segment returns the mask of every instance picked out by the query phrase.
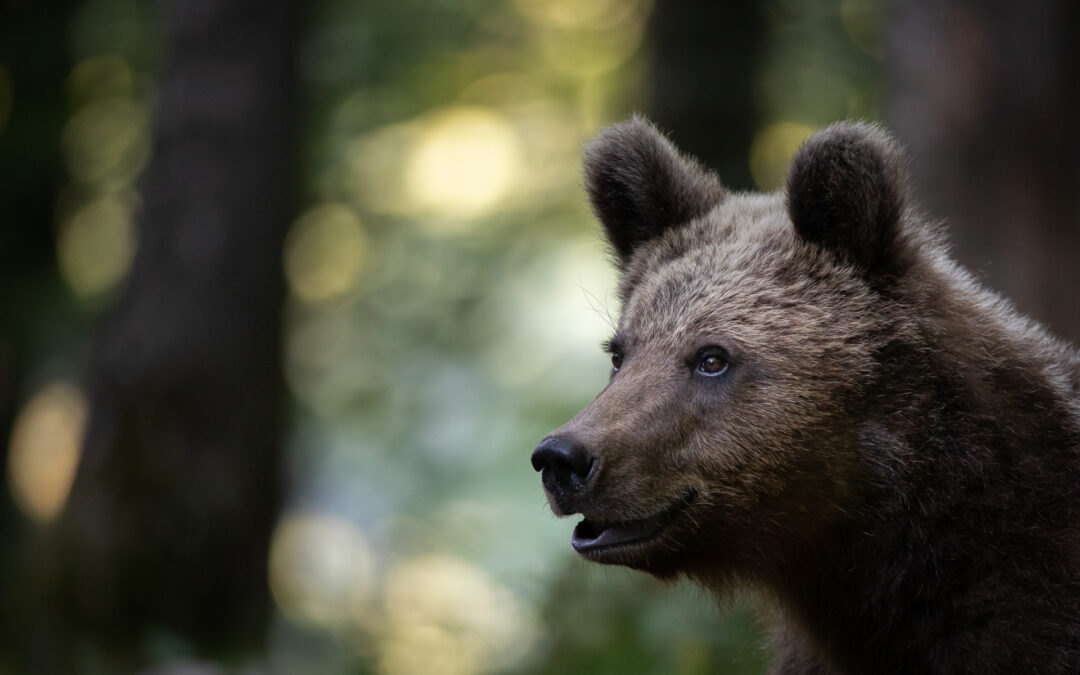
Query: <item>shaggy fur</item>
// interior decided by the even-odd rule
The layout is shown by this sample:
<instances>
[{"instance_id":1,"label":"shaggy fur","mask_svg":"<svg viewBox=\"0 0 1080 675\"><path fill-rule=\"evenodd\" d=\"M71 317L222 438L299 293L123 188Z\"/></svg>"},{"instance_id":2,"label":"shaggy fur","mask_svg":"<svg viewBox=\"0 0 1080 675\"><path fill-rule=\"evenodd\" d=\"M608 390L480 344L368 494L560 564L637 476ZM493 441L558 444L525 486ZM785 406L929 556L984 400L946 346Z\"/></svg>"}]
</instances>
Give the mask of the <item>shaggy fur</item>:
<instances>
[{"instance_id":1,"label":"shaggy fur","mask_svg":"<svg viewBox=\"0 0 1080 675\"><path fill-rule=\"evenodd\" d=\"M621 271L622 315L610 345L619 368L592 404L551 435L583 470L563 482L549 455L535 459L556 514L583 513L581 532L646 532L633 542L581 550L592 561L634 567L667 579L683 573L722 595L738 584L756 589L776 605L774 673L1078 673L1080 664L1080 356L979 285L950 259L939 234L909 207L900 153L880 128L841 123L816 134L796 153L786 191L774 194L731 194L641 118L605 130L586 150L586 184ZM728 365L718 374L703 370L709 354Z\"/></svg>"},{"instance_id":2,"label":"shaggy fur","mask_svg":"<svg viewBox=\"0 0 1080 675\"><path fill-rule=\"evenodd\" d=\"M592 143L585 153L586 187L594 209L605 230L607 240L615 250L620 266L640 246L659 235L664 229L677 226L704 214L724 196L724 190L717 177L703 169L695 160L680 155L668 139L659 134L644 120L636 117L631 123L613 126L605 130Z\"/></svg>"}]
</instances>

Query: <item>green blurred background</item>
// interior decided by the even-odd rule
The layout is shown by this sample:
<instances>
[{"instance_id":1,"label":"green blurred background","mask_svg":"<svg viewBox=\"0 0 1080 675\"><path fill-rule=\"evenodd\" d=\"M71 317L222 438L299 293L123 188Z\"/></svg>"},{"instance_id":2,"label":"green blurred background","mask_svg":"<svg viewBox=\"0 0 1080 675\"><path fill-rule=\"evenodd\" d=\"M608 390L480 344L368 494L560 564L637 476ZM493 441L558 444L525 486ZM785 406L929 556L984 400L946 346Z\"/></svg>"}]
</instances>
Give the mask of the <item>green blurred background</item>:
<instances>
[{"instance_id":1,"label":"green blurred background","mask_svg":"<svg viewBox=\"0 0 1080 675\"><path fill-rule=\"evenodd\" d=\"M581 563L568 548L571 523L552 517L527 457L537 441L583 406L604 384L609 364L598 348L617 314L613 275L580 186L579 147L601 127L641 110L740 191L780 188L791 153L816 128L842 118L884 120L911 150L912 183L928 212L950 219L960 259L1066 338L1078 338L1080 125L1077 9L1072 2L990 3L860 0L717 2L682 0L217 0L45 2L1 0L0 10L0 427L5 443L0 504L0 673L763 673L764 637L746 599L722 610L695 588Z\"/></svg>"}]
</instances>

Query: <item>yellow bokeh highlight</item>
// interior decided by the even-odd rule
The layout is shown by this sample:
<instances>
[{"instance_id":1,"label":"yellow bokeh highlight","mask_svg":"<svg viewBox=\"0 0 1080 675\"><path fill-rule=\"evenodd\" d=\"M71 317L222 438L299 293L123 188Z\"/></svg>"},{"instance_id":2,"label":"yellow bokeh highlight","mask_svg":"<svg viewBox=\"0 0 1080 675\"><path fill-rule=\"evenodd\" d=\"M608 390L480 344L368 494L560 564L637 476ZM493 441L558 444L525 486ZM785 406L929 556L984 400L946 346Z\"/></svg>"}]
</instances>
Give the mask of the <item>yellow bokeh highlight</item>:
<instances>
[{"instance_id":1,"label":"yellow bokeh highlight","mask_svg":"<svg viewBox=\"0 0 1080 675\"><path fill-rule=\"evenodd\" d=\"M516 0L515 3L522 13L537 23L565 29L589 28L594 29L612 28L621 25L630 15L644 20L652 4L638 0Z\"/></svg>"},{"instance_id":2,"label":"yellow bokeh highlight","mask_svg":"<svg viewBox=\"0 0 1080 675\"><path fill-rule=\"evenodd\" d=\"M547 92L544 91L543 84L521 73L501 71L481 76L462 89L458 98L463 104L484 107L518 107L532 102L548 100Z\"/></svg>"},{"instance_id":3,"label":"yellow bokeh highlight","mask_svg":"<svg viewBox=\"0 0 1080 675\"><path fill-rule=\"evenodd\" d=\"M273 598L284 615L294 621L332 629L348 628L366 614L366 606L371 592L374 558L371 548L364 534L352 523L337 516L307 511L288 513L278 525L272 538L268 568L269 584Z\"/></svg>"},{"instance_id":4,"label":"yellow bokeh highlight","mask_svg":"<svg viewBox=\"0 0 1080 675\"><path fill-rule=\"evenodd\" d=\"M539 36L541 50L547 62L557 70L578 78L587 79L604 75L627 62L640 46L643 40L645 27L644 14L627 14L617 27L601 30L569 31L544 31Z\"/></svg>"},{"instance_id":5,"label":"yellow bokeh highlight","mask_svg":"<svg viewBox=\"0 0 1080 675\"><path fill-rule=\"evenodd\" d=\"M339 174L330 181L333 187L326 194L336 194L334 187L340 187L340 191L352 196L368 210L381 214L412 215L418 210L417 203L408 197L404 183L404 167L418 136L414 123L403 122L380 127L372 131L355 137L348 141Z\"/></svg>"},{"instance_id":6,"label":"yellow bokeh highlight","mask_svg":"<svg viewBox=\"0 0 1080 675\"><path fill-rule=\"evenodd\" d=\"M112 290L127 274L136 246L136 231L133 212L135 197L121 193L103 197L80 207L61 223L57 240L57 253L61 275L76 294L83 300L93 300Z\"/></svg>"},{"instance_id":7,"label":"yellow bokeh highlight","mask_svg":"<svg viewBox=\"0 0 1080 675\"><path fill-rule=\"evenodd\" d=\"M304 302L317 303L340 298L355 289L367 259L368 241L361 222L352 209L341 204L327 203L313 207L299 217L288 234L285 244L285 273L291 292Z\"/></svg>"},{"instance_id":8,"label":"yellow bokeh highlight","mask_svg":"<svg viewBox=\"0 0 1080 675\"><path fill-rule=\"evenodd\" d=\"M757 132L751 144L749 162L752 175L759 188L766 191L770 191L780 188L784 183L793 156L798 147L815 131L811 126L792 122L781 122L765 127Z\"/></svg>"},{"instance_id":9,"label":"yellow bokeh highlight","mask_svg":"<svg viewBox=\"0 0 1080 675\"><path fill-rule=\"evenodd\" d=\"M523 156L520 141L514 128L504 117L488 109L462 107L446 110L436 115L425 125L405 165L405 182L408 197L419 210L452 218L476 217L489 212L512 188L522 172Z\"/></svg>"},{"instance_id":10,"label":"yellow bokeh highlight","mask_svg":"<svg viewBox=\"0 0 1080 675\"><path fill-rule=\"evenodd\" d=\"M14 88L10 72L4 64L0 64L0 133L2 133L8 122L13 104L14 94Z\"/></svg>"},{"instance_id":11,"label":"yellow bokeh highlight","mask_svg":"<svg viewBox=\"0 0 1080 675\"><path fill-rule=\"evenodd\" d=\"M81 107L70 119L63 132L62 147L67 167L73 178L79 181L119 186L130 184L146 164L149 153L149 132L146 112L141 105L125 97L111 97L92 101Z\"/></svg>"},{"instance_id":12,"label":"yellow bokeh highlight","mask_svg":"<svg viewBox=\"0 0 1080 675\"><path fill-rule=\"evenodd\" d=\"M504 73L476 80L461 96L464 103L407 121L381 127L348 140L342 163L319 177L319 191L330 199L348 195L370 212L408 218L435 236L455 236L491 225L491 213L527 210L538 205L571 198L579 180L579 148L585 134L574 111L545 98L539 89L522 85L523 80Z\"/></svg>"},{"instance_id":13,"label":"yellow bokeh highlight","mask_svg":"<svg viewBox=\"0 0 1080 675\"><path fill-rule=\"evenodd\" d=\"M54 520L64 506L76 473L87 412L87 404L81 392L69 383L57 382L47 386L37 393L22 409L15 420L9 446L8 473L11 490L18 508L31 519L42 524Z\"/></svg>"},{"instance_id":14,"label":"yellow bokeh highlight","mask_svg":"<svg viewBox=\"0 0 1080 675\"><path fill-rule=\"evenodd\" d=\"M65 82L71 100L80 105L95 99L112 98L130 98L134 91L134 75L131 68L125 60L115 55L100 55L83 59L73 68Z\"/></svg>"},{"instance_id":15,"label":"yellow bokeh highlight","mask_svg":"<svg viewBox=\"0 0 1080 675\"><path fill-rule=\"evenodd\" d=\"M483 570L463 560L445 554L434 554L407 560L391 570L385 582L386 620L379 646L379 671L385 675L424 673L431 675L466 675L507 669L524 658L536 641L537 628L534 620L510 591L490 578Z\"/></svg>"}]
</instances>

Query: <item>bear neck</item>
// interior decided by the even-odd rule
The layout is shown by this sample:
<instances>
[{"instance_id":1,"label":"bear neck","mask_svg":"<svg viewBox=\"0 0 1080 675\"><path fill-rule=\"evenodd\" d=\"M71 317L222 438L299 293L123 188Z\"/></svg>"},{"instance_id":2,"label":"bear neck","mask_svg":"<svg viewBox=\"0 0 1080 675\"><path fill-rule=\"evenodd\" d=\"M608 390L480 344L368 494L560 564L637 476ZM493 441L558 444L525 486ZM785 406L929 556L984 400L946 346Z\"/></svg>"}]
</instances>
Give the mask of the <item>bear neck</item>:
<instances>
[{"instance_id":1,"label":"bear neck","mask_svg":"<svg viewBox=\"0 0 1080 675\"><path fill-rule=\"evenodd\" d=\"M881 351L878 377L862 398L869 403L854 421L864 487L823 533L754 579L777 599L791 634L838 672L929 672L961 667L963 655L991 645L998 651L1010 644L1051 645L1074 639L1080 608L1080 576L1074 568L1080 548L1074 504L1080 473L1080 425L1077 421L1080 361L1073 352L984 291L954 279L942 285L929 313ZM1071 597L1050 596L1039 588L1071 589ZM1040 635L1023 636L1026 626L1039 626ZM1061 626L1061 635L1047 635L1048 626Z\"/></svg>"}]
</instances>

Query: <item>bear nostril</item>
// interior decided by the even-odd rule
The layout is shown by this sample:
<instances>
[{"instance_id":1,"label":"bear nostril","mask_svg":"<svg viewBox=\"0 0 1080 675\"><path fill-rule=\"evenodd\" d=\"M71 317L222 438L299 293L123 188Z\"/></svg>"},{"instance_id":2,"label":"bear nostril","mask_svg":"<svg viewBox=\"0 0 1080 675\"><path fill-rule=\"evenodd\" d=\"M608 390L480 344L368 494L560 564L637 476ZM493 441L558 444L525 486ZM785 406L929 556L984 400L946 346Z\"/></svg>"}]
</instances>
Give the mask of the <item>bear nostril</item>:
<instances>
[{"instance_id":1,"label":"bear nostril","mask_svg":"<svg viewBox=\"0 0 1080 675\"><path fill-rule=\"evenodd\" d=\"M584 483L589 476L594 463L593 459L582 444L566 438L556 437L548 437L543 440L532 453L531 460L533 468L537 471L550 470L557 482L566 487L575 479L579 484Z\"/></svg>"}]
</instances>

